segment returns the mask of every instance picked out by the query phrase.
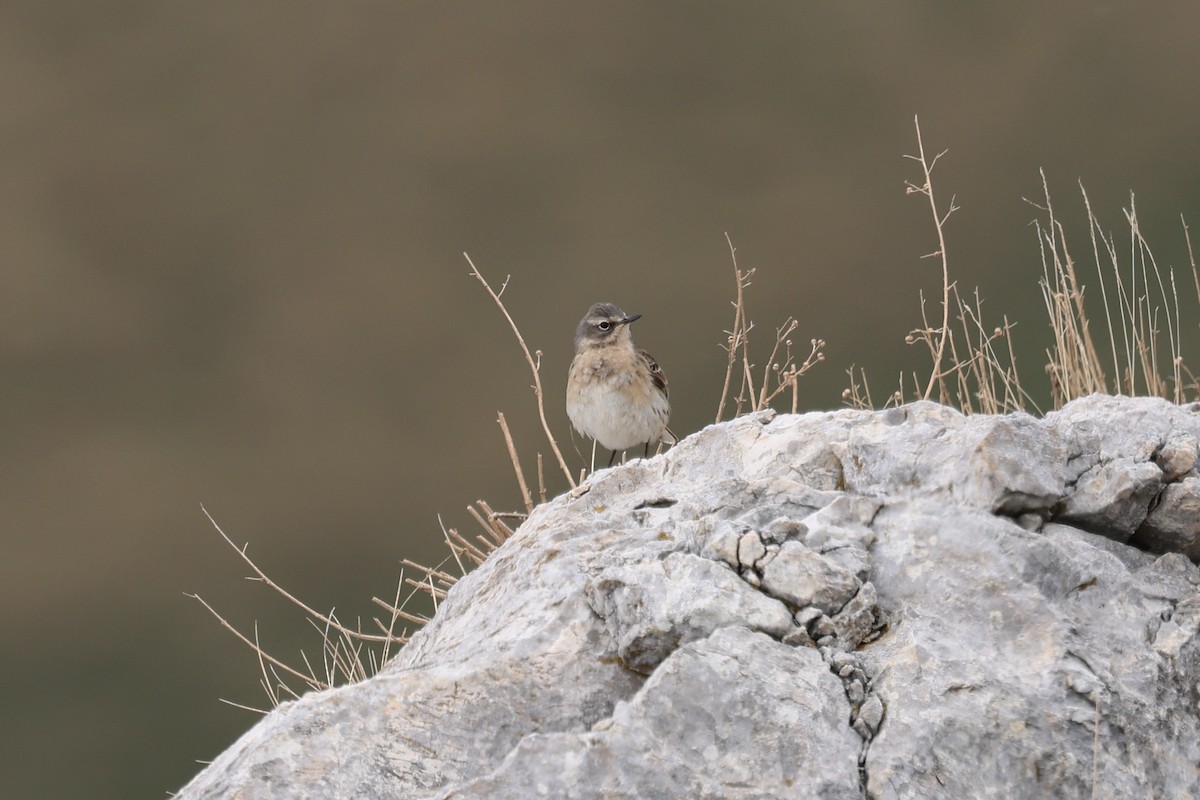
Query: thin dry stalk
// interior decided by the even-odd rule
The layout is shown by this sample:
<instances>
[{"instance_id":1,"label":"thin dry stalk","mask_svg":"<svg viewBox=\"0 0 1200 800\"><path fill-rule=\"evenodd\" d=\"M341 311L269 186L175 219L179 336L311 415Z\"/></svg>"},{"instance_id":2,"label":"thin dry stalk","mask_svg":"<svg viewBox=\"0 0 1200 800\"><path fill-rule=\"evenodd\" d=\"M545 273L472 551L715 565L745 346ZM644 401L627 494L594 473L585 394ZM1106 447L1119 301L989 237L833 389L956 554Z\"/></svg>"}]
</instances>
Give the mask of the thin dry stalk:
<instances>
[{"instance_id":1,"label":"thin dry stalk","mask_svg":"<svg viewBox=\"0 0 1200 800\"><path fill-rule=\"evenodd\" d=\"M254 580L260 581L302 610L308 617L330 625L333 629L342 634L349 635L356 635L354 631L344 627L339 623L307 605L276 583L250 559L244 546L239 548L220 527L202 505L202 511L227 544L239 555L244 562L255 574ZM382 641L384 637L370 637L371 641Z\"/></svg>"},{"instance_id":2,"label":"thin dry stalk","mask_svg":"<svg viewBox=\"0 0 1200 800\"><path fill-rule=\"evenodd\" d=\"M341 623L334 611L322 614L301 601L272 580L246 553L246 547L237 547L207 511L203 509L211 524L254 573L249 579L262 583L303 611L311 625L322 635L321 675L313 666L305 652L299 653L304 669L295 668L268 653L261 643L256 622L252 638L239 630L199 595L191 594L220 624L253 651L258 659L261 676L260 684L273 707L286 699L299 697L299 692L289 684L289 680L299 681L305 689L321 690L339 683L360 681L377 672L389 661L394 645L404 645L409 639L407 628L397 634L397 622L403 619L422 626L429 619L405 611L403 607L413 598L416 588L402 599L401 586L414 584L401 572L394 601L391 605L373 597L374 602L387 610L391 616L386 624L376 617L372 619L380 634L365 633L360 620L354 629ZM438 569L431 570L408 562L428 576L436 577L443 586L452 585L455 577ZM422 582L418 590L428 593L430 586Z\"/></svg>"},{"instance_id":3,"label":"thin dry stalk","mask_svg":"<svg viewBox=\"0 0 1200 800\"><path fill-rule=\"evenodd\" d=\"M537 470L539 494L539 501L543 503L547 502L547 491L544 474L543 463L543 457L540 451L537 455Z\"/></svg>"},{"instance_id":4,"label":"thin dry stalk","mask_svg":"<svg viewBox=\"0 0 1200 800\"><path fill-rule=\"evenodd\" d=\"M498 411L498 422L501 428L525 506L527 512L532 511L534 506L531 495L526 482L514 442L503 413ZM539 480L541 477L541 456L539 452L538 456Z\"/></svg>"},{"instance_id":5,"label":"thin dry stalk","mask_svg":"<svg viewBox=\"0 0 1200 800\"><path fill-rule=\"evenodd\" d=\"M1053 346L1047 350L1047 373L1050 378L1053 406L1058 407L1075 397L1106 390L1107 384L1104 367L1091 332L1085 305L1085 290L1079 279L1062 224L1055 215L1044 170L1041 174L1045 206L1037 206L1047 213L1047 221L1044 227L1037 222L1043 273L1040 283L1054 341ZM1107 290L1100 265L1099 242L1104 241L1113 258L1114 275L1116 275L1116 257L1103 235L1092 222L1090 205L1085 191L1084 202L1088 212L1093 251L1097 261L1097 272L1111 340L1113 335Z\"/></svg>"},{"instance_id":6,"label":"thin dry stalk","mask_svg":"<svg viewBox=\"0 0 1200 800\"><path fill-rule=\"evenodd\" d=\"M534 381L533 386L539 416L544 433L566 479L572 489L577 485L550 429L545 412L544 394L540 378L540 366L541 350L537 351L536 359L527 346L523 337L500 297L508 285L508 276L498 291L494 290L471 260L468 254L464 252L464 256L471 269L470 274L480 282L496 304L511 327L529 367Z\"/></svg>"},{"instance_id":7,"label":"thin dry stalk","mask_svg":"<svg viewBox=\"0 0 1200 800\"><path fill-rule=\"evenodd\" d=\"M420 615L414 615L388 603L377 597L373 597L371 602L398 618L407 620L419 626L423 626L428 623L430 618ZM417 589L423 589L424 585L406 578L403 584L413 586Z\"/></svg>"},{"instance_id":8,"label":"thin dry stalk","mask_svg":"<svg viewBox=\"0 0 1200 800\"><path fill-rule=\"evenodd\" d=\"M764 378L759 401L753 410L758 411L769 407L776 397L790 389L792 393L792 413L796 413L798 405L798 378L805 374L825 358L822 350L826 344L824 340L818 339L810 340L810 352L802 363L796 365L794 356L791 350L792 344L791 340L784 340L785 352L783 362L774 361L780 342L777 338L776 348L764 372ZM791 321L789 326L779 329L777 336L781 338L796 327L797 323ZM769 383L766 379L769 375L775 375L776 387L768 394Z\"/></svg>"},{"instance_id":9,"label":"thin dry stalk","mask_svg":"<svg viewBox=\"0 0 1200 800\"><path fill-rule=\"evenodd\" d=\"M424 573L426 577L421 579L423 581L430 577L435 578L442 588L448 589L456 583L460 576L456 576L442 571L440 569L428 567L414 562L408 559L403 559L401 562L403 565Z\"/></svg>"},{"instance_id":10,"label":"thin dry stalk","mask_svg":"<svg viewBox=\"0 0 1200 800\"><path fill-rule=\"evenodd\" d=\"M1150 376L1153 394L1172 400L1177 403L1182 402L1181 343L1178 323L1179 317L1178 295L1173 270L1168 270L1168 281L1164 282L1162 271L1140 229L1133 195L1131 194L1130 207L1125 213L1137 253L1137 264L1141 271L1143 284L1147 290L1143 300L1149 312L1150 323L1146 353L1148 361L1146 371ZM1158 347L1160 330L1156 324L1160 313L1165 324L1167 345L1170 349L1171 379L1172 386L1168 389L1167 380L1161 376ZM1158 289L1159 299L1164 305L1150 309L1149 288L1151 274ZM1170 294L1165 286L1170 283Z\"/></svg>"},{"instance_id":11,"label":"thin dry stalk","mask_svg":"<svg viewBox=\"0 0 1200 800\"><path fill-rule=\"evenodd\" d=\"M1077 277L1062 224L1055 217L1043 173L1046 224L1037 226L1043 261L1043 295L1055 342L1047 352L1047 371L1051 379L1052 398L1056 408L1073 398L1094 392L1142 394L1183 402L1192 377L1183 362L1180 301L1174 271L1161 269L1141 231L1133 195L1124 214L1130 233L1127 268L1112 235L1104 231L1081 184L1080 189L1085 207L1107 330L1113 378L1106 378L1101 357L1088 328L1084 288ZM1193 278L1200 300L1200 283L1193 263ZM1169 375L1163 370L1162 357L1170 356Z\"/></svg>"},{"instance_id":12,"label":"thin dry stalk","mask_svg":"<svg viewBox=\"0 0 1200 800\"><path fill-rule=\"evenodd\" d=\"M450 541L449 535L439 513L438 518L439 526L443 534L443 539L451 551L452 555L458 567L460 574L465 575L467 570L460 558L460 554Z\"/></svg>"},{"instance_id":13,"label":"thin dry stalk","mask_svg":"<svg viewBox=\"0 0 1200 800\"><path fill-rule=\"evenodd\" d=\"M221 702L232 707L251 712L262 715L265 715L269 713L269 709L264 709L240 703L223 698L218 698L219 702ZM273 706L278 705L278 703L274 703ZM175 796L173 793L171 796Z\"/></svg>"},{"instance_id":14,"label":"thin dry stalk","mask_svg":"<svg viewBox=\"0 0 1200 800\"><path fill-rule=\"evenodd\" d=\"M273 668L277 668L294 677L307 683L314 679L310 676L298 671L266 652L257 642L257 629L255 640L252 640L230 623L218 612L201 597L197 594L186 594L196 600L202 605L216 618L219 623L241 641L249 647L259 656L260 660L269 663ZM326 688L320 686L316 688Z\"/></svg>"},{"instance_id":15,"label":"thin dry stalk","mask_svg":"<svg viewBox=\"0 0 1200 800\"><path fill-rule=\"evenodd\" d=\"M477 500L475 504L479 507L479 511L471 506L466 507L468 511L483 529L491 541L491 549L493 550L511 536L513 532L502 520L503 515L492 510L484 500Z\"/></svg>"},{"instance_id":16,"label":"thin dry stalk","mask_svg":"<svg viewBox=\"0 0 1200 800\"><path fill-rule=\"evenodd\" d=\"M480 549L464 537L456 529L452 528L446 531L447 542L455 556L464 555L476 565L482 564L490 550Z\"/></svg>"},{"instance_id":17,"label":"thin dry stalk","mask_svg":"<svg viewBox=\"0 0 1200 800\"><path fill-rule=\"evenodd\" d=\"M843 390L842 395L843 402L849 407L859 410L870 410L874 408L865 369L852 364L846 371L850 381L849 387Z\"/></svg>"},{"instance_id":18,"label":"thin dry stalk","mask_svg":"<svg viewBox=\"0 0 1200 800\"><path fill-rule=\"evenodd\" d=\"M997 414L1025 410L1028 404L1037 410L1037 404L1021 389L1010 332L1015 326L1005 315L1002 325L988 330L983 321L981 296L976 288L974 295L974 305L965 303L955 290L955 300L966 343L967 353L965 360L959 360L955 353L952 357L960 377L961 391L977 402L982 413ZM994 345L1003 339L1008 353L1003 358Z\"/></svg>"},{"instance_id":19,"label":"thin dry stalk","mask_svg":"<svg viewBox=\"0 0 1200 800\"><path fill-rule=\"evenodd\" d=\"M949 151L943 150L931 159L926 158L918 117L914 117L918 146L918 156L905 156L920 163L924 181L919 185L907 182L907 193L924 194L928 199L938 239L938 249L924 257L939 257L942 269L943 287L942 307L943 311L942 323L939 329L930 329L927 323L924 330L926 343L930 346L934 364L922 399L930 399L934 385L940 382L942 375L942 360L950 333L949 323L951 286L949 275L944 226L947 220L957 209L955 198L951 198L948 210L943 214L939 211L932 184L932 172L938 160ZM938 344L933 344L936 335Z\"/></svg>"},{"instance_id":20,"label":"thin dry stalk","mask_svg":"<svg viewBox=\"0 0 1200 800\"><path fill-rule=\"evenodd\" d=\"M735 319L731 330L726 332L726 342L724 346L727 351L727 364L721 393L714 423L721 421L725 405L727 400L736 358L735 338L737 332L740 328L743 306L741 299L743 288L740 271L737 266L736 259L736 251L732 244L728 232L726 238L730 248L735 274L735 281L737 288L737 298L734 303L735 311Z\"/></svg>"},{"instance_id":21,"label":"thin dry stalk","mask_svg":"<svg viewBox=\"0 0 1200 800\"><path fill-rule=\"evenodd\" d=\"M726 372L715 421L720 423L728 398L733 374L738 361L738 352L744 352L751 324L747 322L744 295L744 290L749 286L754 270L742 271L737 263L736 250L728 233L725 235L730 252L735 278L736 292L734 304L735 312L734 323L731 330L726 332L727 337L725 347L727 351L727 361ZM740 415L744 401L745 373L743 369L742 393L738 396L738 404L734 416Z\"/></svg>"},{"instance_id":22,"label":"thin dry stalk","mask_svg":"<svg viewBox=\"0 0 1200 800\"><path fill-rule=\"evenodd\" d=\"M768 408L780 396L791 391L791 413L797 413L799 405L798 379L823 359L824 339L810 339L810 352L802 363L796 362L791 335L800 325L791 316L778 328L772 350L763 367L760 380L756 380L749 345L754 323L748 319L744 290L750 285L754 269L742 270L737 263L736 250L727 232L726 237L734 270L736 293L733 303L735 314L732 329L725 332L726 340L723 346L727 353L725 376L715 421L720 422L729 399L734 373L740 374L740 385L734 400L733 416L739 416L745 409L755 412Z\"/></svg>"},{"instance_id":23,"label":"thin dry stalk","mask_svg":"<svg viewBox=\"0 0 1200 800\"><path fill-rule=\"evenodd\" d=\"M1180 219L1184 233L1187 250L1195 287L1197 292L1197 299L1199 305L1200 303L1200 273L1197 268L1197 264L1190 237L1190 230L1182 213Z\"/></svg>"},{"instance_id":24,"label":"thin dry stalk","mask_svg":"<svg viewBox=\"0 0 1200 800\"><path fill-rule=\"evenodd\" d=\"M406 644L408 640L407 629L402 633L396 634L396 622L401 618L395 611L399 609L401 605L400 596L402 588L402 580L403 572L400 579L397 583L395 596L390 614L390 619L386 629L378 618L373 618L377 626L384 632L387 637L378 655L378 663L374 665L374 672L378 672L384 665L388 663L392 655L391 648L393 644Z\"/></svg>"},{"instance_id":25,"label":"thin dry stalk","mask_svg":"<svg viewBox=\"0 0 1200 800\"><path fill-rule=\"evenodd\" d=\"M758 399L754 406L755 410L765 407L767 402L768 392L772 370L779 371L780 365L777 359L781 346L785 346L785 357L784 368L790 365L792 358L790 351L791 342L788 338L798 325L794 318L789 317L781 327L777 329L777 333L773 348L765 364L760 385L760 391Z\"/></svg>"}]
</instances>

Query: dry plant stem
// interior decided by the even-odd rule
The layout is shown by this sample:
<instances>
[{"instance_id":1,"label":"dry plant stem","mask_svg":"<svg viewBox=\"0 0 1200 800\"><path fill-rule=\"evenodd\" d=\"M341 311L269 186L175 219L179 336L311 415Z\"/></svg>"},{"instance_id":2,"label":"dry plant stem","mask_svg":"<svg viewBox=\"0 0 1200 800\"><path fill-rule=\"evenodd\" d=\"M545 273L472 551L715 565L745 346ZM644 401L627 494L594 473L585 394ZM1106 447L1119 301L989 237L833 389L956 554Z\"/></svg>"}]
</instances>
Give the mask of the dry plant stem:
<instances>
[{"instance_id":1,"label":"dry plant stem","mask_svg":"<svg viewBox=\"0 0 1200 800\"><path fill-rule=\"evenodd\" d=\"M1054 347L1048 351L1047 371L1051 377L1053 403L1056 408L1072 398L1107 389L1107 382L1086 315L1083 300L1083 288L1078 279L1073 258L1067 245L1064 228L1055 216L1044 171L1042 177L1045 206L1040 206L1048 215L1046 227L1038 226L1043 268L1043 296L1054 339ZM1093 249L1097 263L1097 271L1111 340L1113 331L1096 236L1097 230L1091 223L1092 218L1087 196L1084 192L1085 206L1088 210Z\"/></svg>"},{"instance_id":2,"label":"dry plant stem","mask_svg":"<svg viewBox=\"0 0 1200 800\"><path fill-rule=\"evenodd\" d=\"M447 589L454 585L457 581L458 577L442 571L436 568L431 568L416 563L404 558L401 562L403 565L425 573L427 577L430 576L437 579L442 586Z\"/></svg>"},{"instance_id":3,"label":"dry plant stem","mask_svg":"<svg viewBox=\"0 0 1200 800\"><path fill-rule=\"evenodd\" d=\"M527 512L532 511L534 506L530 492L527 485L511 433L507 425L503 412L498 412L498 422L501 428L519 486L525 507ZM541 461L539 453L539 478Z\"/></svg>"},{"instance_id":4,"label":"dry plant stem","mask_svg":"<svg viewBox=\"0 0 1200 800\"><path fill-rule=\"evenodd\" d=\"M388 603L377 597L373 597L371 602L398 618L404 619L417 625L422 626L429 622L429 618L418 615L414 615ZM406 578L403 583L411 586L415 584L419 588L423 588L422 584L418 583Z\"/></svg>"},{"instance_id":5,"label":"dry plant stem","mask_svg":"<svg viewBox=\"0 0 1200 800\"><path fill-rule=\"evenodd\" d=\"M307 606L270 579L246 554L245 547L237 547L202 506L205 514L218 532L255 573L250 579L263 583L305 612L309 622L322 636L322 679L303 650L300 657L307 672L292 667L267 653L261 644L255 622L253 639L242 633L198 595L190 595L203 605L222 625L257 654L261 675L261 685L274 707L286 696L296 698L300 696L285 679L297 679L310 689L324 689L342 682L357 682L379 671L390 659L393 645L404 645L409 639L408 630L396 633L397 621L403 619L423 626L428 618L404 612L403 607L418 590L432 595L435 603L458 578L437 568L428 568L409 562L405 562L425 574L426 580L419 582L407 579L402 570L397 585L395 599L391 605L373 597L375 603L388 611L391 615L386 626L377 616L371 619L382 635L365 634L360 620L356 629L341 624L333 611L322 614ZM402 588L405 584L414 587L408 596L401 601ZM485 508L490 516L502 516ZM240 704L230 703L239 707L256 710ZM382 645L378 650L372 649L375 644ZM456 561L459 553L452 548Z\"/></svg>"},{"instance_id":6,"label":"dry plant stem","mask_svg":"<svg viewBox=\"0 0 1200 800\"><path fill-rule=\"evenodd\" d=\"M1023 388L1020 381L1020 375L1016 355L1011 336L1011 331L1015 324L1010 322L1005 314L1003 320L1003 326L1008 354L1008 360L1011 367L1011 376L1015 396L1020 404L1021 399L1030 403L1040 416L1043 412ZM1020 410L1025 410L1023 403L1016 408Z\"/></svg>"},{"instance_id":7,"label":"dry plant stem","mask_svg":"<svg viewBox=\"0 0 1200 800\"><path fill-rule=\"evenodd\" d=\"M1180 217L1181 224L1183 228L1187 250L1195 287L1197 292L1197 298L1199 304L1200 302L1200 273L1197 268L1197 264L1190 237L1190 230L1182 213Z\"/></svg>"},{"instance_id":8,"label":"dry plant stem","mask_svg":"<svg viewBox=\"0 0 1200 800\"><path fill-rule=\"evenodd\" d=\"M459 552L451 542L440 515L439 513L438 518L439 526L442 531L444 540L451 552L461 574L465 575L467 570L462 561ZM397 607L399 604L397 595Z\"/></svg>"},{"instance_id":9,"label":"dry plant stem","mask_svg":"<svg viewBox=\"0 0 1200 800\"><path fill-rule=\"evenodd\" d=\"M202 511L221 536L239 555L255 574L255 579L262 582L302 610L310 617L331 626L335 630L344 635L357 636L361 635L351 629L346 628L335 620L311 608L268 577L247 555L244 547L239 548L219 526L202 505ZM370 641L383 641L384 637L364 635Z\"/></svg>"},{"instance_id":10,"label":"dry plant stem","mask_svg":"<svg viewBox=\"0 0 1200 800\"><path fill-rule=\"evenodd\" d=\"M737 264L736 250L727 231L725 235L730 252L735 275L736 290L735 311L735 318L732 330L728 332L727 347L727 363L725 377L717 413L714 422L721 422L730 387L734 366L736 362L740 336L744 323L745 315L744 298L743 294L745 286L744 278Z\"/></svg>"},{"instance_id":11,"label":"dry plant stem","mask_svg":"<svg viewBox=\"0 0 1200 800\"><path fill-rule=\"evenodd\" d=\"M393 604L393 609L389 623L384 632L388 639L384 644L380 656L380 662L375 668L375 673L391 659L391 647L393 643L403 644L408 642L407 632L397 635L395 631L396 621L401 617L395 611L401 607L400 596L403 583L403 572L401 578L397 583L396 592ZM376 624L382 629L383 627L379 620L375 619Z\"/></svg>"},{"instance_id":12,"label":"dry plant stem","mask_svg":"<svg viewBox=\"0 0 1200 800\"><path fill-rule=\"evenodd\" d=\"M749 332L752 326L743 313L743 332L741 337L742 351L741 357L742 365L742 384L737 399L736 416L741 414L745 405L749 403L751 411L757 410L754 406L754 394L753 365L750 358L749 345Z\"/></svg>"},{"instance_id":13,"label":"dry plant stem","mask_svg":"<svg viewBox=\"0 0 1200 800\"><path fill-rule=\"evenodd\" d=\"M409 578L405 578L406 584L431 596L435 601L442 599L446 596L446 591L437 588L430 582L420 581ZM428 622L430 618L425 618L423 624ZM436 612L436 603L435 605L435 614Z\"/></svg>"},{"instance_id":14,"label":"dry plant stem","mask_svg":"<svg viewBox=\"0 0 1200 800\"><path fill-rule=\"evenodd\" d=\"M764 366L758 401L753 410L757 410L767 407L769 383L772 368L778 366L776 361L781 345L790 346L790 342L787 338L799 326L795 319L788 317L783 326L777 329L777 336L772 350ZM783 365L784 370L790 365L791 359L790 352ZM773 398L777 392L770 394Z\"/></svg>"},{"instance_id":15,"label":"dry plant stem","mask_svg":"<svg viewBox=\"0 0 1200 800\"><path fill-rule=\"evenodd\" d=\"M312 676L299 672L285 663L275 658L268 653L255 641L250 639L220 615L216 610L197 594L188 595L202 604L218 621L224 627L250 648L256 652L260 659L266 662L290 675L306 682L313 680ZM257 637L257 625L256 627L256 639ZM321 686L317 688L328 688Z\"/></svg>"},{"instance_id":16,"label":"dry plant stem","mask_svg":"<svg viewBox=\"0 0 1200 800\"><path fill-rule=\"evenodd\" d=\"M824 340L814 338L810 343L810 353L801 365L796 366L790 348L791 342L784 342L787 346L787 353L783 363L772 367L777 367L777 374L778 384L770 394L764 394L761 401L755 410L759 410L769 407L775 398L791 387L792 393L792 413L796 413L798 408L798 378L804 375L818 363L824 360L824 356L821 351L825 344ZM793 322L789 328L793 331L797 324Z\"/></svg>"},{"instance_id":17,"label":"dry plant stem","mask_svg":"<svg viewBox=\"0 0 1200 800\"><path fill-rule=\"evenodd\" d=\"M937 162L947 151L943 150L930 160L925 155L918 117L914 117L919 156L905 156L920 163L924 178L922 186L908 183L908 192L924 194L928 198L938 240L938 250L928 255L940 257L943 281L943 298L942 302L943 314L942 325L936 333L940 334L937 346L933 353L933 368L922 398L928 400L935 384L939 382L941 375L941 365L949 334L950 283L948 273L948 261L944 231L944 223L956 209L953 196L948 211L943 215L939 213L934 195L931 177L932 171Z\"/></svg>"},{"instance_id":18,"label":"dry plant stem","mask_svg":"<svg viewBox=\"0 0 1200 800\"><path fill-rule=\"evenodd\" d=\"M727 345L729 353L726 379L722 394L717 420L722 416L731 381L733 370L740 357L741 364L741 380L733 416L740 416L747 404L755 411L755 401L754 382L749 350L749 334L754 326L747 316L744 298L744 291L749 285L755 269L741 271L736 262L736 251L732 244L730 237L726 234L734 267L737 290L735 305L735 318L733 330L728 332Z\"/></svg>"},{"instance_id":19,"label":"dry plant stem","mask_svg":"<svg viewBox=\"0 0 1200 800\"><path fill-rule=\"evenodd\" d=\"M844 390L842 394L843 401L852 408L859 410L870 410L874 408L871 398L865 369L852 365L846 371L850 381L849 387ZM861 387L859 383L860 377L862 382Z\"/></svg>"},{"instance_id":20,"label":"dry plant stem","mask_svg":"<svg viewBox=\"0 0 1200 800\"><path fill-rule=\"evenodd\" d=\"M512 329L533 376L533 385L539 416L544 433L569 485L572 489L577 485L570 471L551 431L546 417L544 405L544 394L540 378L540 350L537 361L530 352L518 328L501 299L501 295L507 285L507 277L499 292L494 290L471 260L468 254L464 252L464 256L471 268L470 274L479 280L498 307Z\"/></svg>"},{"instance_id":21,"label":"dry plant stem","mask_svg":"<svg viewBox=\"0 0 1200 800\"><path fill-rule=\"evenodd\" d=\"M219 701L235 708L263 715L269 714L269 709L262 709L233 701L223 698L218 698ZM197 762L200 763L210 764L212 762ZM273 702L273 706L278 704L277 702ZM171 796L175 796L173 793Z\"/></svg>"},{"instance_id":22,"label":"dry plant stem","mask_svg":"<svg viewBox=\"0 0 1200 800\"><path fill-rule=\"evenodd\" d=\"M541 453L538 453L538 500L545 504L546 498L546 474L542 471L541 462Z\"/></svg>"},{"instance_id":23,"label":"dry plant stem","mask_svg":"<svg viewBox=\"0 0 1200 800\"><path fill-rule=\"evenodd\" d=\"M1149 273L1153 274L1161 299L1166 305L1161 312L1166 325L1167 343L1170 350L1173 386L1170 399L1177 403L1182 402L1181 388L1180 353L1181 344L1178 327L1179 311L1177 290L1173 270L1167 270L1171 289L1169 297L1160 269L1148 243L1141 234L1134 198L1131 194L1130 207L1126 213L1137 253L1137 263L1141 267L1143 284L1149 289ZM1156 321L1159 309L1155 308L1151 314L1151 324L1149 332L1149 371L1154 386L1153 393L1168 398L1167 382L1160 376L1157 346L1158 341ZM1147 290L1145 300L1148 312L1150 304Z\"/></svg>"},{"instance_id":24,"label":"dry plant stem","mask_svg":"<svg viewBox=\"0 0 1200 800\"><path fill-rule=\"evenodd\" d=\"M776 398L791 389L791 411L796 414L799 404L797 379L825 357L820 351L826 345L822 339L811 339L812 350L804 363L797 367L790 337L798 327L798 322L790 316L777 331L773 348L765 364L757 388L749 347L749 335L755 324L748 319L744 291L750 284L755 269L741 270L737 262L736 250L728 233L725 233L735 277L736 294L734 302L735 314L732 330L726 331L726 371L715 421L721 421L730 396L734 371L740 372L740 384L734 403L733 417L739 416L747 407L753 413L769 407Z\"/></svg>"},{"instance_id":25,"label":"dry plant stem","mask_svg":"<svg viewBox=\"0 0 1200 800\"><path fill-rule=\"evenodd\" d=\"M488 551L481 550L455 530L456 529L452 528L446 531L446 541L456 558L460 555L464 555L476 565L482 564L486 557Z\"/></svg>"},{"instance_id":26,"label":"dry plant stem","mask_svg":"<svg viewBox=\"0 0 1200 800\"><path fill-rule=\"evenodd\" d=\"M1104 308L1106 324L1109 335L1110 349L1113 361L1113 375L1115 380L1119 381L1120 371L1118 363L1118 352L1115 341L1115 331L1112 320L1110 302L1108 297L1106 283L1103 278L1103 273L1097 235L1103 240L1103 235L1099 228L1098 221L1092 211L1089 198L1080 181L1080 188L1089 222L1089 233L1101 291L1102 303ZM1045 194L1047 198L1047 208L1053 220L1053 215L1049 202L1049 194L1044 173L1042 175ZM1110 246L1108 249L1115 259L1115 255ZM1115 270L1116 264L1114 259L1114 275L1119 275ZM1107 385L1107 381L1102 379L1102 385ZM1124 325L1123 314L1121 320Z\"/></svg>"},{"instance_id":27,"label":"dry plant stem","mask_svg":"<svg viewBox=\"0 0 1200 800\"><path fill-rule=\"evenodd\" d=\"M513 530L502 522L503 517L524 518L520 515L495 512L484 500L477 500L476 504L482 512L482 515L469 506L468 510L484 529L494 542L494 546L498 547L513 534Z\"/></svg>"},{"instance_id":28,"label":"dry plant stem","mask_svg":"<svg viewBox=\"0 0 1200 800\"><path fill-rule=\"evenodd\" d=\"M1133 195L1124 216L1130 232L1127 269L1123 264L1114 236L1103 231L1084 188L1080 185L1107 326L1113 378L1107 378L1089 328L1084 305L1084 287L1079 281L1062 224L1056 219L1043 173L1046 223L1037 225L1043 262L1043 295L1055 340L1048 353L1047 371L1050 375L1055 406L1094 391L1157 396L1183 403L1185 396L1185 374L1191 379L1182 359L1182 333L1180 303L1174 271L1168 269L1165 277L1141 231ZM1161 358L1169 350L1170 374L1161 368ZM1200 282L1193 264L1193 278L1200 300ZM1108 273L1113 286L1111 294L1104 273Z\"/></svg>"}]
</instances>

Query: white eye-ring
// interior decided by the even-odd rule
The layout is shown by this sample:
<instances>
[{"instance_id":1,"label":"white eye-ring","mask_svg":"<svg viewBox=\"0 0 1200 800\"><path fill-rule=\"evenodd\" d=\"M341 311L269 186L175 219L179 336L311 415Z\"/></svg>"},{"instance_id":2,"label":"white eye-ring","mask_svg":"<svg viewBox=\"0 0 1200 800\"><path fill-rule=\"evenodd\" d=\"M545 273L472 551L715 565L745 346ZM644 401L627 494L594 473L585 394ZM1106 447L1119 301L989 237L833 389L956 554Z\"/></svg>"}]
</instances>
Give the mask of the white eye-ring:
<instances>
[{"instance_id":1,"label":"white eye-ring","mask_svg":"<svg viewBox=\"0 0 1200 800\"><path fill-rule=\"evenodd\" d=\"M611 324L608 320L604 320L597 323L598 329L602 331L607 331L611 329Z\"/></svg>"}]
</instances>

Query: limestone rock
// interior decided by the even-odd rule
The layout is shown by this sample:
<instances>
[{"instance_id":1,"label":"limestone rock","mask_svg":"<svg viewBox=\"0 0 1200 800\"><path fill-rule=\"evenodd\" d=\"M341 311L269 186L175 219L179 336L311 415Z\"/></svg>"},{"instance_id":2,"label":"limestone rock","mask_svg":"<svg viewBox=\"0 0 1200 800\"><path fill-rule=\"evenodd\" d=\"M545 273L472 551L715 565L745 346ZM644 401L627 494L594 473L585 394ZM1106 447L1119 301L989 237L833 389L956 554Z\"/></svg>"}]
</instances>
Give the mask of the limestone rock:
<instances>
[{"instance_id":1,"label":"limestone rock","mask_svg":"<svg viewBox=\"0 0 1200 800\"><path fill-rule=\"evenodd\" d=\"M794 626L790 613L784 604L755 590L726 566L686 553L675 552L663 560L610 567L603 570L586 584L584 591L591 609L608 624L605 631L616 643L616 654L629 668L647 674L681 645L707 637L716 630L735 626L764 631L778 639L790 632Z\"/></svg>"},{"instance_id":2,"label":"limestone rock","mask_svg":"<svg viewBox=\"0 0 1200 800\"><path fill-rule=\"evenodd\" d=\"M450 591L433 620L373 679L285 703L259 722L178 793L180 798L676 798L1104 798L1200 796L1200 576L1198 409L1157 400L1092 396L1039 420L1025 415L969 417L927 402L879 412L757 414L704 429L661 456L596 473L580 488L535 509L511 539Z\"/></svg>"},{"instance_id":3,"label":"limestone rock","mask_svg":"<svg viewBox=\"0 0 1200 800\"><path fill-rule=\"evenodd\" d=\"M854 573L819 555L798 542L785 542L776 557L766 565L763 575L763 589L770 594L796 606L812 606L832 615L840 610L858 591L860 583Z\"/></svg>"},{"instance_id":4,"label":"limestone rock","mask_svg":"<svg viewBox=\"0 0 1200 800\"><path fill-rule=\"evenodd\" d=\"M813 649L787 647L743 628L724 628L705 640L682 647L665 660L633 700L618 705L610 718L587 731L528 736L493 773L450 789L438 796L447 800L526 800L533 797L724 798L860 798L857 753L861 742L847 730L848 705L836 680Z\"/></svg>"},{"instance_id":5,"label":"limestone rock","mask_svg":"<svg viewBox=\"0 0 1200 800\"><path fill-rule=\"evenodd\" d=\"M1137 532L1135 544L1153 552L1180 552L1195 560L1200 559L1200 477L1190 475L1170 484L1163 490L1156 503Z\"/></svg>"}]
</instances>

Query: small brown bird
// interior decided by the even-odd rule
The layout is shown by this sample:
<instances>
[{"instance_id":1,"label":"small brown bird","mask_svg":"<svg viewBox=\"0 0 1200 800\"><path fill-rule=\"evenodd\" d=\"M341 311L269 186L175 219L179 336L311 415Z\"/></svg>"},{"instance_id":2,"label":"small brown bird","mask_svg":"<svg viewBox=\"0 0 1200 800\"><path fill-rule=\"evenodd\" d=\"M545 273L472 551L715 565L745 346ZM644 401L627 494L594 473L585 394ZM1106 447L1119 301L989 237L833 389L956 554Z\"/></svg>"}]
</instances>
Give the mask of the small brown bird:
<instances>
[{"instance_id":1,"label":"small brown bird","mask_svg":"<svg viewBox=\"0 0 1200 800\"><path fill-rule=\"evenodd\" d=\"M618 452L644 444L644 455L648 456L650 444L662 441L671 445L677 439L667 426L670 410L667 379L654 359L634 343L628 326L642 315L626 315L616 304L599 303L592 306L578 324L574 341L575 354L569 372L566 399L567 413L575 429L612 451L608 466L612 466Z\"/></svg>"}]
</instances>

